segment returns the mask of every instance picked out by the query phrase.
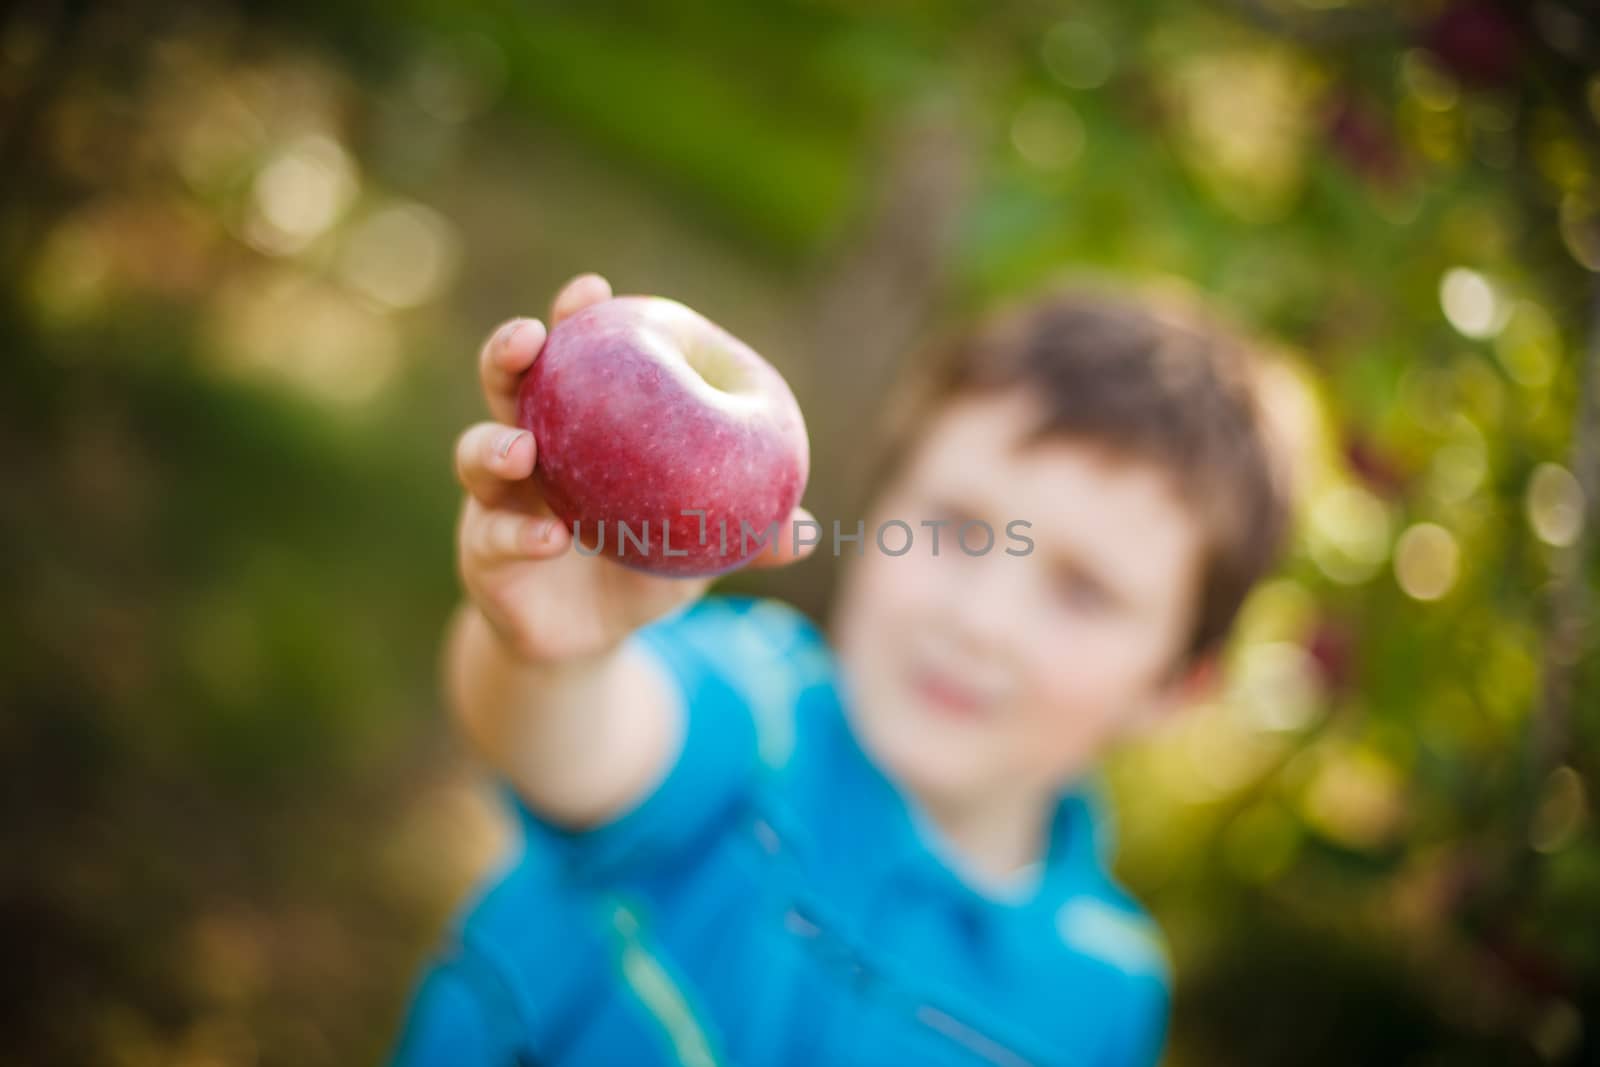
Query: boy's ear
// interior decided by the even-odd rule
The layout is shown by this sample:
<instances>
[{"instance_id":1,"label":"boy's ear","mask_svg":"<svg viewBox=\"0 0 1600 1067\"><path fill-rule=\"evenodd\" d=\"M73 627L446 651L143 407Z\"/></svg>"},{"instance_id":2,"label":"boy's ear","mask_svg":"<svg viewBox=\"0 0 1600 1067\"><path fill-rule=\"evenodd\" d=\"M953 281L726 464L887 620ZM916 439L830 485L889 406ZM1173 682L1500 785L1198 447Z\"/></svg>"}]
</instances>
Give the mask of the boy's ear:
<instances>
[{"instance_id":1,"label":"boy's ear","mask_svg":"<svg viewBox=\"0 0 1600 1067\"><path fill-rule=\"evenodd\" d=\"M1220 653L1213 652L1187 665L1173 682L1178 692L1177 700L1182 705L1190 705L1211 700L1221 695L1223 684L1223 673Z\"/></svg>"},{"instance_id":2,"label":"boy's ear","mask_svg":"<svg viewBox=\"0 0 1600 1067\"><path fill-rule=\"evenodd\" d=\"M1184 709L1212 700L1221 695L1224 680L1220 653L1211 653L1185 664L1173 673L1152 697L1138 721L1136 730L1142 733L1165 722Z\"/></svg>"}]
</instances>

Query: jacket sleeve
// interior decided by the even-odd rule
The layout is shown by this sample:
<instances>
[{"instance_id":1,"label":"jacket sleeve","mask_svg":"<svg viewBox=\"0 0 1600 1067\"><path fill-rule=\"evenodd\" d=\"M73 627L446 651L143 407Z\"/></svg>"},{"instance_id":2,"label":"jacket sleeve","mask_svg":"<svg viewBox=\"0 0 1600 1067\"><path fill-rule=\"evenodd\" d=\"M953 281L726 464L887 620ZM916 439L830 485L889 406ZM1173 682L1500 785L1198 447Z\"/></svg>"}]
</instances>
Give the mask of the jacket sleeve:
<instances>
[{"instance_id":1,"label":"jacket sleeve","mask_svg":"<svg viewBox=\"0 0 1600 1067\"><path fill-rule=\"evenodd\" d=\"M808 625L799 613L776 602L744 597L713 596L702 599L686 611L643 628L632 637L666 670L684 715L681 743L663 777L634 807L601 826L573 832L551 824L526 805L506 781L498 782L527 846L583 884L606 884L655 869L695 849L713 833L754 783L762 754L762 726L791 711L794 687L786 684L810 660L797 654Z\"/></svg>"}]
</instances>

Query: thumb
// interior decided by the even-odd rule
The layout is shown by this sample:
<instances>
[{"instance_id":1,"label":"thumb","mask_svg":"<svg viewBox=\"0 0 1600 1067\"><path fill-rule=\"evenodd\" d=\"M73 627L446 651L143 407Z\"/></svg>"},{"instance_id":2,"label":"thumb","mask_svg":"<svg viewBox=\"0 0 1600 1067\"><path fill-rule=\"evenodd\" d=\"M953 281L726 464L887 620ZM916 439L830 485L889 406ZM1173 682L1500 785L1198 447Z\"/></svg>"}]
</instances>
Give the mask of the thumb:
<instances>
[{"instance_id":1,"label":"thumb","mask_svg":"<svg viewBox=\"0 0 1600 1067\"><path fill-rule=\"evenodd\" d=\"M768 568L788 565L811 556L821 539L821 526L809 510L796 506L785 522L779 524L778 533L771 543L746 564L751 567Z\"/></svg>"}]
</instances>

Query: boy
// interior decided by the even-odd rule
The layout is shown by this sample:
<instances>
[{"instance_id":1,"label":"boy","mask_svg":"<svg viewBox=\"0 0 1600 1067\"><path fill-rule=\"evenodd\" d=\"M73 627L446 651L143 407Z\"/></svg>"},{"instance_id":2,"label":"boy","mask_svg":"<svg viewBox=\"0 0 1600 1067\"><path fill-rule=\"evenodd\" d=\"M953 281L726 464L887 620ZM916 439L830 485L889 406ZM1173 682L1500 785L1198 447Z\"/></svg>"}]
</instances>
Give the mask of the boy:
<instances>
[{"instance_id":1,"label":"boy","mask_svg":"<svg viewBox=\"0 0 1600 1067\"><path fill-rule=\"evenodd\" d=\"M461 729L505 783L524 837L522 853L473 905L419 987L396 1060L403 1067L533 1064L1150 1065L1159 1058L1170 980L1156 929L1107 873L1108 845L1089 775L1110 746L1214 688L1219 650L1247 589L1276 561L1289 511L1245 350L1213 325L1118 297L1068 290L1017 307L957 339L892 412L865 537L842 548L849 560L827 642L800 614L774 601L703 596L708 581L656 578L577 551L531 489L537 442L509 426L516 383L544 343L541 323L517 319L491 337L479 361L493 418L462 435L456 465L468 494L460 526L460 568L468 595L448 642L449 697ZM601 277L575 278L555 300L552 322L611 294ZM790 563L792 538L784 537L757 565Z\"/></svg>"}]
</instances>

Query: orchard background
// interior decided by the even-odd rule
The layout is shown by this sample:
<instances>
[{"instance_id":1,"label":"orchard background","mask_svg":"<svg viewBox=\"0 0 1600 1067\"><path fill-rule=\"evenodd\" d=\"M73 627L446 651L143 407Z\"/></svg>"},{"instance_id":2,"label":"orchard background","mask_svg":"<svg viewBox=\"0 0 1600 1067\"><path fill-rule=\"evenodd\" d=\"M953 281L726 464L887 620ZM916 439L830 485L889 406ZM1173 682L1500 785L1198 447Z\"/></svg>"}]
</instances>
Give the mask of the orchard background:
<instances>
[{"instance_id":1,"label":"orchard background","mask_svg":"<svg viewBox=\"0 0 1600 1067\"><path fill-rule=\"evenodd\" d=\"M1600 258L1600 18L1588 2L1314 0L997 2L390 0L109 4L26 0L0 14L0 479L0 845L0 1064L343 1065L383 1058L424 951L507 836L478 774L451 738L438 700L437 647L454 595L450 442L479 411L472 361L478 340L511 313L541 314L559 282L582 269L690 303L749 341L787 374L807 412L815 447L809 507L825 520L853 515L865 433L896 362L941 324L1067 269L1205 292L1280 347L1288 366L1274 403L1297 439L1305 490L1292 556L1248 604L1223 699L1119 762L1120 870L1170 934L1179 982L1168 1064L1496 1064L1600 1062L1600 694L1594 525L1600 490L1595 276ZM825 612L833 560L728 582Z\"/></svg>"}]
</instances>

